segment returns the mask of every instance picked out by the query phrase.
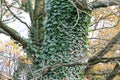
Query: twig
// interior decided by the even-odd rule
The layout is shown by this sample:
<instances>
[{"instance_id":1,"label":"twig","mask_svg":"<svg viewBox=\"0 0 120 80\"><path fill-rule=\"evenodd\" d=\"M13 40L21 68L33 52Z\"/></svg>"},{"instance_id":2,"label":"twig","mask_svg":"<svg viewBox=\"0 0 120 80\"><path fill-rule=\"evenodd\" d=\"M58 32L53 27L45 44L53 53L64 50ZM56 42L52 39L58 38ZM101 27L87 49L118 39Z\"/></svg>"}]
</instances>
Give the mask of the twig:
<instances>
[{"instance_id":1,"label":"twig","mask_svg":"<svg viewBox=\"0 0 120 80\"><path fill-rule=\"evenodd\" d=\"M80 17L79 10L75 4L72 0L70 0L70 3L75 7L77 12L77 17L78 15L76 22L73 27L73 28L76 27L77 23L78 24Z\"/></svg>"},{"instance_id":2,"label":"twig","mask_svg":"<svg viewBox=\"0 0 120 80\"><path fill-rule=\"evenodd\" d=\"M6 2L5 0L4 2L7 8L13 16L17 19L22 23L26 25L29 30L30 28L27 24L27 23L23 21L14 14L9 7Z\"/></svg>"},{"instance_id":3,"label":"twig","mask_svg":"<svg viewBox=\"0 0 120 80\"><path fill-rule=\"evenodd\" d=\"M104 75L107 75L111 73L90 73L86 75L102 75L100 76ZM119 75L120 73L120 72L112 72L112 74Z\"/></svg>"},{"instance_id":4,"label":"twig","mask_svg":"<svg viewBox=\"0 0 120 80\"><path fill-rule=\"evenodd\" d=\"M28 63L28 66L32 75L33 77L34 75L34 74L32 70L30 65Z\"/></svg>"},{"instance_id":5,"label":"twig","mask_svg":"<svg viewBox=\"0 0 120 80\"><path fill-rule=\"evenodd\" d=\"M84 13L91 17L91 15L90 15L86 12L77 8L77 7L73 1L69 0L70 3L76 8L77 14L77 19L74 25L72 26L73 28L76 27L77 23L78 24L80 17L79 10ZM61 25L66 28L70 28L68 27L64 24L61 22L60 23Z\"/></svg>"}]
</instances>

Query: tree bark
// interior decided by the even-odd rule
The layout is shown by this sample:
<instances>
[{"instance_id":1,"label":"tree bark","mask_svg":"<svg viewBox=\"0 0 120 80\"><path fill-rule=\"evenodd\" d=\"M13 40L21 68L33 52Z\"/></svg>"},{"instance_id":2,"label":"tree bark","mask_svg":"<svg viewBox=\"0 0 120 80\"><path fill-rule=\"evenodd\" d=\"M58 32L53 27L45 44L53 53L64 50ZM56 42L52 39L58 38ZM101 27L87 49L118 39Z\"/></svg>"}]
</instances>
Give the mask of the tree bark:
<instances>
[{"instance_id":1,"label":"tree bark","mask_svg":"<svg viewBox=\"0 0 120 80\"><path fill-rule=\"evenodd\" d=\"M95 2L91 2L91 6L93 9L97 9L98 8L111 6L116 5L120 5L120 0L113 0L109 1L103 1Z\"/></svg>"},{"instance_id":2,"label":"tree bark","mask_svg":"<svg viewBox=\"0 0 120 80\"><path fill-rule=\"evenodd\" d=\"M82 10L87 10L85 11L89 10L93 10L98 8L111 6L116 5L120 5L120 0L116 0L106 1L95 1L90 3L90 5L88 4L86 0L81 0L83 1L77 0L75 0L75 3L78 8Z\"/></svg>"},{"instance_id":3,"label":"tree bark","mask_svg":"<svg viewBox=\"0 0 120 80\"><path fill-rule=\"evenodd\" d=\"M24 49L27 45L27 44L25 40L18 34L20 33L18 33L13 29L6 25L0 20L0 28L1 28L11 36L12 38L20 43L21 43L21 44L23 47Z\"/></svg>"}]
</instances>

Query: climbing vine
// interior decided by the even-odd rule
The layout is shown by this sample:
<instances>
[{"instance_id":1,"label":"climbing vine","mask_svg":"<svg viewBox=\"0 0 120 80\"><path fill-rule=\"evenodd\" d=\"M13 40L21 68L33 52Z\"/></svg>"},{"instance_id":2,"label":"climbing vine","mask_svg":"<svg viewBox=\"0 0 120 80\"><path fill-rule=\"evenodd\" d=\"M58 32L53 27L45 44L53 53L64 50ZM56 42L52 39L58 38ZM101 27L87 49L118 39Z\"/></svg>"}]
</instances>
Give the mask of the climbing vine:
<instances>
[{"instance_id":1,"label":"climbing vine","mask_svg":"<svg viewBox=\"0 0 120 80\"><path fill-rule=\"evenodd\" d=\"M91 19L89 15L80 10L76 10L78 9L68 0L51 0L49 3L49 5L47 11L48 14L46 15L47 19L45 27L46 32L45 33L43 46L42 51L43 49L43 53L42 57L45 62L44 61L44 65L53 65L57 63L67 63L77 61L82 61L84 56L85 56L85 52L87 49L88 38L87 40L88 32L88 26L90 22L90 18ZM53 72L51 70L46 76L46 78L50 79L48 80L59 79L59 80L65 78L68 80L81 80L78 78L80 78L82 67L80 66L77 66L73 67L64 67ZM86 12L90 14L90 11L88 11Z\"/></svg>"}]
</instances>

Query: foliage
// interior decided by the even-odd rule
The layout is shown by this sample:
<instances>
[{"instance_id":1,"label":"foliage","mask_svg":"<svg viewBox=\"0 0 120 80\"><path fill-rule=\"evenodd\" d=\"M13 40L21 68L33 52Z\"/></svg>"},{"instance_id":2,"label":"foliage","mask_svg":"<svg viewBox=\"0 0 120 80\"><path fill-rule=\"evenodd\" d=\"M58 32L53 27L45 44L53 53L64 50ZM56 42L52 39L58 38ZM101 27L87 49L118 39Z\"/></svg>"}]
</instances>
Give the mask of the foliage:
<instances>
[{"instance_id":1,"label":"foliage","mask_svg":"<svg viewBox=\"0 0 120 80\"><path fill-rule=\"evenodd\" d=\"M95 1L93 2L97 4L93 4L91 2L89 6L86 2L84 6L83 2L87 1L86 0L82 0L78 3L73 1L78 1L80 0L27 0L22 0L22 3L16 1L18 0L12 0L19 5L19 9L23 9L23 11L27 11L30 14L31 26L27 25L25 21L24 23L19 17L15 15L13 10L13 13L11 7L17 8L16 7L10 4L11 5L8 4L6 0L5 0L2 5L4 5L0 8L6 8L2 11L5 12L10 12L5 16L11 17L11 13L12 17L17 19L22 23L26 25L29 30L29 39L27 40L23 39L15 30L10 30L11 28L3 23L4 19L2 22L3 17L1 16L0 24L0 28L4 30L5 31L7 35L9 35L14 39L19 42L22 43L23 47L28 55L26 56L22 56L22 62L29 64L34 64L31 69L31 66L24 65L20 63L22 66L17 69L18 73L22 71L26 72L28 75L28 80L32 78L34 79L51 80L57 79L58 80L80 80L83 78L83 74L82 70L84 69L84 66L76 65L72 65L73 67L70 65L59 67L60 65L58 64L70 64L76 62L80 63L85 61L85 53L89 51L87 50L88 46L88 38L87 40L88 34L88 28L90 21L90 17L91 11L84 11L82 10L87 10L94 9L100 7L105 7L113 5L114 2L110 2L106 1L104 3ZM99 13L96 15L98 15L96 20L95 18L96 24L93 31L93 35L94 34L101 38L101 36L107 40L105 41L100 41L94 40L89 43L91 44L94 49L90 50L90 55L94 55L91 53L96 53L103 50L99 50L114 36L112 35L115 34L119 32L118 29L110 30L112 29L102 30L98 30L98 28L96 28L97 23L98 25L99 19L101 22L103 18L107 18L108 19L102 21L104 21L109 22L111 19L111 25L115 24L117 23L113 21L119 16L115 17L115 15L108 15L109 9L105 12L105 16L104 14L103 16L104 10L101 9ZM93 67L93 71L94 70L99 72L101 68L107 67L107 68L116 66L110 62L110 66L109 64L98 64ZM100 57L112 57L111 53L118 51L119 47L119 44L113 47L108 53L109 54L104 53L107 55L101 56L97 56ZM10 67L10 62L9 59L6 63L6 66ZM44 1L46 2L46 12L44 12ZM94 79L101 79L101 76L97 75ZM85 64L86 66L91 67L89 60L88 61L87 65ZM101 59L96 58L93 62L98 61ZM105 36L111 35L113 36L107 37ZM97 35L94 31L97 30ZM46 22L45 27L44 26L44 22ZM104 27L106 28L105 26L109 26L108 25L104 25ZM45 13L46 17L43 17ZM30 71L29 75L27 72ZM112 45L118 41L114 40L117 41L112 44ZM106 70L111 70L111 69L111 68ZM18 34L19 35L14 35L14 34ZM104 62L105 59L102 60ZM34 5L31 4L33 3ZM104 34L106 33L107 35ZM97 46L95 45L98 44Z\"/></svg>"},{"instance_id":2,"label":"foliage","mask_svg":"<svg viewBox=\"0 0 120 80\"><path fill-rule=\"evenodd\" d=\"M90 16L89 16L83 12L79 10L77 11L77 10L73 4L71 4L69 0L63 1L65 0L61 0L55 1L57 0L53 0L48 4L51 4L47 7L51 8L46 12L48 13L46 17L47 17L46 27L45 28L46 32L44 37L43 50L43 55L41 55L41 56L45 62L44 61L44 65L53 65L57 63L64 63L76 61L82 61L84 56L85 56L85 52L83 51L86 51L87 45L87 44L88 26L90 22ZM76 66L72 68L68 67L64 67L53 72L48 73L48 74L46 77L46 79L52 80L55 79L59 79L59 80L65 77L69 80L74 80L72 79L78 80L79 77L81 73L81 66ZM77 21L78 18L78 23ZM76 76L78 77L75 77Z\"/></svg>"}]
</instances>

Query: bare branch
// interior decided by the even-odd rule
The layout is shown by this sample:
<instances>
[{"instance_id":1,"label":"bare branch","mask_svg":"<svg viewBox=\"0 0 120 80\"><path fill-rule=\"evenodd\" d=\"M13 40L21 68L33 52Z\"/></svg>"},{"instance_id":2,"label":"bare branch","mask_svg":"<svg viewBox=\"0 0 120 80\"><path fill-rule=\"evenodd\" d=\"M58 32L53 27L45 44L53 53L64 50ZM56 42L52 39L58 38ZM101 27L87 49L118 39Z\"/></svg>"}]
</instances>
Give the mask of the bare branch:
<instances>
[{"instance_id":1,"label":"bare branch","mask_svg":"<svg viewBox=\"0 0 120 80\"><path fill-rule=\"evenodd\" d=\"M35 0L34 13L34 15L39 15L40 13L40 5L41 7L40 2L42 0Z\"/></svg>"},{"instance_id":2,"label":"bare branch","mask_svg":"<svg viewBox=\"0 0 120 80\"><path fill-rule=\"evenodd\" d=\"M16 31L5 24L0 20L0 28L1 28L6 32L15 40L21 43L24 49L26 47L27 45L27 44L25 40L19 35L20 34L16 32Z\"/></svg>"},{"instance_id":3,"label":"bare branch","mask_svg":"<svg viewBox=\"0 0 120 80\"><path fill-rule=\"evenodd\" d=\"M101 75L99 76L105 75L109 75L111 73L90 73L86 75ZM120 72L112 72L113 75L119 75L120 73ZM109 80L111 79L107 79L105 80Z\"/></svg>"},{"instance_id":4,"label":"bare branch","mask_svg":"<svg viewBox=\"0 0 120 80\"><path fill-rule=\"evenodd\" d=\"M100 2L96 1L98 2L95 1L90 3L90 5L86 3L88 2L85 0L74 0L75 5L76 3L77 8L79 8L79 9L84 11L97 9L98 8L111 6L115 5L119 5L120 3L120 1L118 0L104 1L98 1Z\"/></svg>"},{"instance_id":5,"label":"bare branch","mask_svg":"<svg viewBox=\"0 0 120 80\"><path fill-rule=\"evenodd\" d=\"M106 7L115 5L119 5L120 4L120 0L113 0L109 1L105 1L93 2L91 4L92 8L95 9L103 7Z\"/></svg>"},{"instance_id":6,"label":"bare branch","mask_svg":"<svg viewBox=\"0 0 120 80\"><path fill-rule=\"evenodd\" d=\"M106 76L106 80L113 80L113 78L114 78L116 74L112 74L115 72L119 73L120 75L120 72L118 72L120 69L120 65L117 63L114 69L111 73L108 73L110 74Z\"/></svg>"},{"instance_id":7,"label":"bare branch","mask_svg":"<svg viewBox=\"0 0 120 80\"><path fill-rule=\"evenodd\" d=\"M33 23L33 15L34 17L33 13L33 9L32 5L31 0L27 0L28 2L27 1L29 15L30 15L31 22ZM40 0L38 0L38 1L39 1Z\"/></svg>"},{"instance_id":8,"label":"bare branch","mask_svg":"<svg viewBox=\"0 0 120 80\"><path fill-rule=\"evenodd\" d=\"M51 66L49 66L45 68L44 69L42 73L43 76L47 74L48 72L52 70L52 71L62 67L71 67L77 65L85 66L86 65L90 65L87 63L78 62L74 62L72 63L64 63L58 64Z\"/></svg>"},{"instance_id":9,"label":"bare branch","mask_svg":"<svg viewBox=\"0 0 120 80\"><path fill-rule=\"evenodd\" d=\"M6 35L10 35L2 29L0 27L0 33L2 33Z\"/></svg>"},{"instance_id":10,"label":"bare branch","mask_svg":"<svg viewBox=\"0 0 120 80\"><path fill-rule=\"evenodd\" d=\"M27 24L27 23L23 21L19 18L17 18L19 17L14 14L4 0L5 4L5 5L11 14L18 20L22 23L26 25L29 30L30 28Z\"/></svg>"},{"instance_id":11,"label":"bare branch","mask_svg":"<svg viewBox=\"0 0 120 80\"><path fill-rule=\"evenodd\" d=\"M101 57L107 53L109 51L110 51L111 48L116 44L117 44L118 41L120 41L120 32L118 32L118 34L110 40L108 44L100 51L94 56L88 60L88 64L89 63L96 61L97 58ZM86 75L88 73L91 68L92 68L94 64L98 64L96 62L94 63L88 67L87 66L85 73L86 71Z\"/></svg>"},{"instance_id":12,"label":"bare branch","mask_svg":"<svg viewBox=\"0 0 120 80\"><path fill-rule=\"evenodd\" d=\"M110 42L105 46L105 48L98 52L96 56L95 56L88 60L90 61L90 62L94 60L94 58L103 56L104 55L116 44L117 44L117 43L120 39L120 32L118 32L118 34L114 37L110 40L112 41L108 41Z\"/></svg>"},{"instance_id":13,"label":"bare branch","mask_svg":"<svg viewBox=\"0 0 120 80\"><path fill-rule=\"evenodd\" d=\"M49 71L53 71L59 68L64 67L72 67L77 65L82 66L86 66L93 65L99 63L105 63L109 62L118 61L120 60L120 57L116 57L106 58L102 58L98 57L100 58L97 57L93 62L87 62L89 63L85 62L87 63L78 62L64 63L57 64L49 66L44 69L42 73L43 73L43 76L47 74Z\"/></svg>"}]
</instances>

